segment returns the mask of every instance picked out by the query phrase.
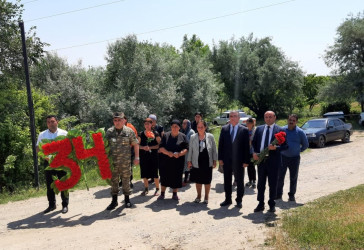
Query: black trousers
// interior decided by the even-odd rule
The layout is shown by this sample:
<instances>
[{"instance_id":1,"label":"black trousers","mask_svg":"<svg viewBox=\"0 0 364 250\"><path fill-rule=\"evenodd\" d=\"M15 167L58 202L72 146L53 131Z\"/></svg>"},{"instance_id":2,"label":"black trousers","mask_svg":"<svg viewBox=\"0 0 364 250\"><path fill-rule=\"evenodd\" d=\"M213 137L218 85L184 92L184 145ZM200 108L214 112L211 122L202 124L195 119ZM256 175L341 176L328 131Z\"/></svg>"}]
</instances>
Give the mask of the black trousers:
<instances>
[{"instance_id":1,"label":"black trousers","mask_svg":"<svg viewBox=\"0 0 364 250\"><path fill-rule=\"evenodd\" d=\"M279 175L277 192L278 196L283 194L284 181L286 173L288 167L290 174L290 186L288 195L290 196L294 196L296 192L299 168L300 160L300 156L292 157L286 157L282 155L282 164L280 168Z\"/></svg>"},{"instance_id":2,"label":"black trousers","mask_svg":"<svg viewBox=\"0 0 364 250\"><path fill-rule=\"evenodd\" d=\"M254 163L250 162L247 168L247 170L249 181L256 181L256 172ZM251 153L250 158L252 158L252 154Z\"/></svg>"},{"instance_id":3,"label":"black trousers","mask_svg":"<svg viewBox=\"0 0 364 250\"><path fill-rule=\"evenodd\" d=\"M225 199L229 201L233 200L232 199L232 174L234 174L234 177L237 184L237 193L236 202L242 202L242 199L244 195L244 169L242 166L238 167L238 166L233 168L231 165L225 165L225 163L223 167L224 171L224 181Z\"/></svg>"},{"instance_id":4,"label":"black trousers","mask_svg":"<svg viewBox=\"0 0 364 250\"><path fill-rule=\"evenodd\" d=\"M45 174L47 191L47 196L49 204L49 206L54 207L52 206L56 205L56 197L55 193L51 187L52 182L53 184L53 180L52 176L57 176L60 180L64 175L65 177L66 173L65 171L53 170L44 170ZM69 196L68 198L62 190L61 195L62 203L62 207L64 207L68 206L69 202ZM46 161L45 160L44 165L45 168L49 166L48 162Z\"/></svg>"},{"instance_id":5,"label":"black trousers","mask_svg":"<svg viewBox=\"0 0 364 250\"><path fill-rule=\"evenodd\" d=\"M258 166L258 181L257 186L258 192L257 199L260 203L264 203L264 195L266 186L266 182L268 178L269 192L269 198L268 202L269 206L275 206L275 201L277 194L278 177L279 165L275 164L269 164L269 159L267 159L267 160L259 165Z\"/></svg>"}]
</instances>

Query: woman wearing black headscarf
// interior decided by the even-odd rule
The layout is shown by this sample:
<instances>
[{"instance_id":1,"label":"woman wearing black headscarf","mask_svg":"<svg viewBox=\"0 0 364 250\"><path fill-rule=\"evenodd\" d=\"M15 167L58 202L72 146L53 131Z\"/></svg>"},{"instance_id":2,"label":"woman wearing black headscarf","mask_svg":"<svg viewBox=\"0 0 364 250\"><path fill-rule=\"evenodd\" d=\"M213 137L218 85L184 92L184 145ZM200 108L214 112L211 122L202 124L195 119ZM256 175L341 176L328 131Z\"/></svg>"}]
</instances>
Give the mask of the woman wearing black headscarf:
<instances>
[{"instance_id":1,"label":"woman wearing black headscarf","mask_svg":"<svg viewBox=\"0 0 364 250\"><path fill-rule=\"evenodd\" d=\"M161 142L159 151L160 163L159 167L160 167L161 194L157 199L162 200L165 198L165 192L167 186L173 189L173 194L172 199L179 200L179 198L177 195L178 188L182 188L182 176L184 168L185 156L188 150L188 144L186 136L180 132L181 125L179 120L173 120L171 124L171 131L167 132L164 134Z\"/></svg>"}]
</instances>

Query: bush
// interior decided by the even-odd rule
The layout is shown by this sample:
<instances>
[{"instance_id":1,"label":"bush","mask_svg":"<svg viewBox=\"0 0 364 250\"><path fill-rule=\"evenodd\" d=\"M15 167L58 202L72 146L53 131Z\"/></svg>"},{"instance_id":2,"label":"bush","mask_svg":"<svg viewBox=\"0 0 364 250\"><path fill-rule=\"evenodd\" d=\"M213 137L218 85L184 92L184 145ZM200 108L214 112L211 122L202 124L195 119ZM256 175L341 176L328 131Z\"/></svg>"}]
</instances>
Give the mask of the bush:
<instances>
[{"instance_id":1,"label":"bush","mask_svg":"<svg viewBox=\"0 0 364 250\"><path fill-rule=\"evenodd\" d=\"M329 112L339 111L343 111L345 115L350 113L350 105L346 102L336 102L338 103L334 103L326 104L322 105L322 114Z\"/></svg>"}]
</instances>

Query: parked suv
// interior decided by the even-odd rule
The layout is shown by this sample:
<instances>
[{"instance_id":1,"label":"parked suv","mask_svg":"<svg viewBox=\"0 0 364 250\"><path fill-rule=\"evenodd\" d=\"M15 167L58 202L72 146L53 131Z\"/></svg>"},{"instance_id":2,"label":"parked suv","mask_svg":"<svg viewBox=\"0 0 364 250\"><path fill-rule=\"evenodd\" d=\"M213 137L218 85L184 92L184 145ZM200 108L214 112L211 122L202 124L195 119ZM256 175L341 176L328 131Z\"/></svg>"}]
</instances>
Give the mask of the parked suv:
<instances>
[{"instance_id":1,"label":"parked suv","mask_svg":"<svg viewBox=\"0 0 364 250\"><path fill-rule=\"evenodd\" d=\"M359 120L359 124L363 126L364 126L364 112L362 112L361 114L360 112Z\"/></svg>"},{"instance_id":2,"label":"parked suv","mask_svg":"<svg viewBox=\"0 0 364 250\"><path fill-rule=\"evenodd\" d=\"M229 121L229 117L230 111L225 111L219 116L213 119L213 124L218 125L225 125ZM239 111L239 117L240 115L239 123L244 125L246 124L246 120L252 116L246 114L245 112L241 111Z\"/></svg>"},{"instance_id":3,"label":"parked suv","mask_svg":"<svg viewBox=\"0 0 364 250\"><path fill-rule=\"evenodd\" d=\"M338 111L334 112L329 112L324 114L323 117L326 118L338 118L345 122L345 118L344 113L343 111Z\"/></svg>"}]
</instances>

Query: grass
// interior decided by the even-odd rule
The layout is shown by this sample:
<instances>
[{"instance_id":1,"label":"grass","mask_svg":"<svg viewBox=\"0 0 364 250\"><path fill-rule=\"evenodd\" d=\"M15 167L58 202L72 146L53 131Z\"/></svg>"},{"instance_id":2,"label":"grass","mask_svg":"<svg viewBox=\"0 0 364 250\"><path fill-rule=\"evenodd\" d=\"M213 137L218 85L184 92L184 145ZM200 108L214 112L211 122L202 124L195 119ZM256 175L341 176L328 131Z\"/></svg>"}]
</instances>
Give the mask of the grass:
<instances>
[{"instance_id":1,"label":"grass","mask_svg":"<svg viewBox=\"0 0 364 250\"><path fill-rule=\"evenodd\" d=\"M359 186L324 197L317 200L297 209L292 209L283 213L280 225L269 239L268 244L278 249L363 249L364 245L364 184Z\"/></svg>"}]
</instances>

